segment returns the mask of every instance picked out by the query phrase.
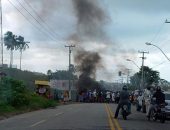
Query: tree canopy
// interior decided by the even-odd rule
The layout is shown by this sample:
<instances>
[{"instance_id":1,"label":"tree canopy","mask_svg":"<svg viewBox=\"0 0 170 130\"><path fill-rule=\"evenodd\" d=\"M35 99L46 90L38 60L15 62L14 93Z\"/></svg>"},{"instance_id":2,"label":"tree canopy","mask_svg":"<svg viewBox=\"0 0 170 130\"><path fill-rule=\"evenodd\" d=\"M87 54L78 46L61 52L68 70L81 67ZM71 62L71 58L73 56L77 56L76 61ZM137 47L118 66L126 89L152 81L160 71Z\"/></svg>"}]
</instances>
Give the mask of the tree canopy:
<instances>
[{"instance_id":1,"label":"tree canopy","mask_svg":"<svg viewBox=\"0 0 170 130\"><path fill-rule=\"evenodd\" d=\"M47 74L49 78L50 79L63 80L68 80L69 78L69 71L65 70L57 70L54 72L53 73L50 69L49 71L48 69ZM77 78L78 77L71 72L71 77L70 75L71 80L76 80Z\"/></svg>"},{"instance_id":2,"label":"tree canopy","mask_svg":"<svg viewBox=\"0 0 170 130\"><path fill-rule=\"evenodd\" d=\"M20 36L18 36L14 35L11 31L7 31L5 34L4 39L4 43L8 51L9 49L10 51L10 68L12 68L13 60L13 51L16 50L20 50L20 68L21 70L21 65L22 51L27 50L25 49L29 48L28 44L26 43L29 43L24 41L24 37Z\"/></svg>"},{"instance_id":3,"label":"tree canopy","mask_svg":"<svg viewBox=\"0 0 170 130\"><path fill-rule=\"evenodd\" d=\"M158 84L160 79L159 72L154 70L152 70L152 68L147 67L149 66L145 66L143 67L144 75L144 82L145 88L147 85ZM139 88L140 82L141 84L142 74L142 68L140 68L140 71L136 73L130 78L131 80L132 87L133 86L137 88Z\"/></svg>"}]
</instances>

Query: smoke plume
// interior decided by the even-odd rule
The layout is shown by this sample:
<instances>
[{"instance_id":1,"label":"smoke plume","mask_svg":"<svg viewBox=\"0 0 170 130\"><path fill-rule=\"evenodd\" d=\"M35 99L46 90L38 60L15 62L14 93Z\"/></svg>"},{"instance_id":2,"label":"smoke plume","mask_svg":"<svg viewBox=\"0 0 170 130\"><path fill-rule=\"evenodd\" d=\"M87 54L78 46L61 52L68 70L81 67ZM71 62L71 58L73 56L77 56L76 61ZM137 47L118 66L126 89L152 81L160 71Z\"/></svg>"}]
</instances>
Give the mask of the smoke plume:
<instances>
[{"instance_id":1,"label":"smoke plume","mask_svg":"<svg viewBox=\"0 0 170 130\"><path fill-rule=\"evenodd\" d=\"M72 38L77 38L81 40L89 41L104 40L106 37L105 33L103 28L106 23L107 23L108 19L108 18L105 13L103 9L99 6L99 4L97 0L73 0L73 4L75 11L75 13L77 17L77 28L76 33L72 35Z\"/></svg>"},{"instance_id":2,"label":"smoke plume","mask_svg":"<svg viewBox=\"0 0 170 130\"><path fill-rule=\"evenodd\" d=\"M78 68L81 74L85 75L89 77L95 78L95 74L98 66L99 68L101 65L101 59L100 55L96 52L92 52L86 51L82 49L78 51L77 50L77 55L75 57L75 61L78 65L79 66Z\"/></svg>"},{"instance_id":3,"label":"smoke plume","mask_svg":"<svg viewBox=\"0 0 170 130\"><path fill-rule=\"evenodd\" d=\"M73 50L76 51L74 58L75 62L78 66L79 70L81 85L86 83L84 79L92 80L96 78L96 71L102 67L103 72L108 70L102 66L106 66L109 64L117 64L118 70L123 70L123 67L120 67L120 63L121 65L127 58L129 51L125 53L124 49L119 45L112 42L109 38L106 31L105 32L106 27L110 22L110 18L108 13L99 2L102 2L99 0L70 0L66 1L60 0L50 0L50 2L45 0L30 0L34 8L38 9L38 13L46 20L51 22L49 24L53 29L58 31L57 25L58 21L62 21L63 25L62 29L66 25L72 22L64 18L69 16L70 14L72 19L74 16L74 22L73 26L74 26L70 32L69 32L66 27L65 31L70 33L68 35L60 34L64 36L65 40L73 41L73 43L76 43L76 48ZM113 62L111 63L105 62L106 57L102 59L102 55L100 54L104 54L104 56L110 56L110 54L113 54L113 58L108 60ZM92 48L94 42L96 45L95 50L91 51L87 50L87 48ZM109 70L110 71L103 76L107 77L111 77L109 73L113 73ZM71 13L67 15L64 10L70 11ZM60 14L58 18L56 14ZM57 24L52 24L55 23ZM120 55L121 52L121 57Z\"/></svg>"},{"instance_id":4,"label":"smoke plume","mask_svg":"<svg viewBox=\"0 0 170 130\"><path fill-rule=\"evenodd\" d=\"M79 91L89 89L87 88L91 89L95 89L93 88L98 87L97 82L95 82L95 78L96 78L95 76L97 68L102 65L100 64L101 59L100 55L96 52L92 52L86 51L82 49L78 51L77 50L77 55L75 57L75 61L78 66L78 71L79 69L80 74L78 82Z\"/></svg>"},{"instance_id":5,"label":"smoke plume","mask_svg":"<svg viewBox=\"0 0 170 130\"><path fill-rule=\"evenodd\" d=\"M91 88L95 87L96 83L95 81L96 75L96 70L100 67L102 66L101 59L101 57L99 53L94 51L94 52L84 50L82 45L89 41L91 42L94 41L104 41L104 40L106 37L105 33L103 28L107 20L106 14L105 13L99 5L99 4L96 0L90 1L92 0L73 0L73 3L75 11L77 18L77 24L76 33L72 34L70 37L71 40L75 41L79 41L80 44L77 46L81 46L79 50L76 53L75 57L75 62L78 66L80 75L79 77L78 86L80 91L80 88L87 88L87 87Z\"/></svg>"}]
</instances>

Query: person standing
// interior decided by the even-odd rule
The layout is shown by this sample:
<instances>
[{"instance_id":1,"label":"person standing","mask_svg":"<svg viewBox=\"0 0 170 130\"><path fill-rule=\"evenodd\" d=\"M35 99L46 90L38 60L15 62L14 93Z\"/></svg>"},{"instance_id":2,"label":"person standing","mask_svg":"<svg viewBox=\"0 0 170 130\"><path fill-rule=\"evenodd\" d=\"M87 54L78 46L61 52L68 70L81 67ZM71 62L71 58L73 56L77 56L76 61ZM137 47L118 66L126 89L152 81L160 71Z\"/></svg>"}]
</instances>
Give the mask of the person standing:
<instances>
[{"instance_id":1,"label":"person standing","mask_svg":"<svg viewBox=\"0 0 170 130\"><path fill-rule=\"evenodd\" d=\"M106 92L106 97L107 103L110 103L111 95L109 91Z\"/></svg>"},{"instance_id":2,"label":"person standing","mask_svg":"<svg viewBox=\"0 0 170 130\"><path fill-rule=\"evenodd\" d=\"M116 93L112 92L112 102L115 102L115 94Z\"/></svg>"},{"instance_id":3,"label":"person standing","mask_svg":"<svg viewBox=\"0 0 170 130\"><path fill-rule=\"evenodd\" d=\"M142 92L139 92L139 96L137 98L137 111L141 111L142 106L143 98Z\"/></svg>"},{"instance_id":4,"label":"person standing","mask_svg":"<svg viewBox=\"0 0 170 130\"><path fill-rule=\"evenodd\" d=\"M150 89L152 87L148 86L147 87L144 92L144 96L143 99L144 97L144 102L146 109L146 114L148 117L150 105L151 98L151 94Z\"/></svg>"}]
</instances>

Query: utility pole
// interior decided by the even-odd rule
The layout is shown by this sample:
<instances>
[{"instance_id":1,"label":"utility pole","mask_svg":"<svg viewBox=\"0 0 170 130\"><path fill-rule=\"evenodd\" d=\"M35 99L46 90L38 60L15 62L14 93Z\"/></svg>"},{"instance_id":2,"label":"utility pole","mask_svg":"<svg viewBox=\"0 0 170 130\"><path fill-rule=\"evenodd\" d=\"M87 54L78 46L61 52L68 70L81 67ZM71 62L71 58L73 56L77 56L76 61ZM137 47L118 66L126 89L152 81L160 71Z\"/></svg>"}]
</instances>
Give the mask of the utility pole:
<instances>
[{"instance_id":1,"label":"utility pole","mask_svg":"<svg viewBox=\"0 0 170 130\"><path fill-rule=\"evenodd\" d=\"M75 45L66 45L64 46L69 48L69 100L71 100L71 68L70 70L71 66L71 52L72 52L71 48L75 47Z\"/></svg>"},{"instance_id":2,"label":"utility pole","mask_svg":"<svg viewBox=\"0 0 170 130\"><path fill-rule=\"evenodd\" d=\"M130 69L127 69L127 86L129 82Z\"/></svg>"},{"instance_id":3,"label":"utility pole","mask_svg":"<svg viewBox=\"0 0 170 130\"><path fill-rule=\"evenodd\" d=\"M2 55L1 59L2 67L3 70L3 35L2 22L2 0L0 0L0 16L1 14L0 18L1 30L1 57Z\"/></svg>"},{"instance_id":4,"label":"utility pole","mask_svg":"<svg viewBox=\"0 0 170 130\"><path fill-rule=\"evenodd\" d=\"M149 52L143 51L139 51L137 52L142 53L142 57L139 58L142 58L142 73L141 86L139 89L143 89L144 87L144 68L143 70L144 66L144 60L146 59L145 54L149 54Z\"/></svg>"}]
</instances>

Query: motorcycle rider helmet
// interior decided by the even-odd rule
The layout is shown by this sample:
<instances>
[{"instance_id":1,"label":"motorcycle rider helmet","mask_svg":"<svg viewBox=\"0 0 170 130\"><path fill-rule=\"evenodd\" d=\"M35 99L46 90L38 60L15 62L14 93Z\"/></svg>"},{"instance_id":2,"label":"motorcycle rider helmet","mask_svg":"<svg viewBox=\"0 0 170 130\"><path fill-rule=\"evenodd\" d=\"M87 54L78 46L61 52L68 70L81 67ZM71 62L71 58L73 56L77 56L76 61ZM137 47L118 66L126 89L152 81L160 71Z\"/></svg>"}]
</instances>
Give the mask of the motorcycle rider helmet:
<instances>
[{"instance_id":1,"label":"motorcycle rider helmet","mask_svg":"<svg viewBox=\"0 0 170 130\"><path fill-rule=\"evenodd\" d=\"M128 89L126 85L124 85L122 89L123 90L127 90Z\"/></svg>"},{"instance_id":2,"label":"motorcycle rider helmet","mask_svg":"<svg viewBox=\"0 0 170 130\"><path fill-rule=\"evenodd\" d=\"M156 91L161 91L161 87L159 86L157 86L156 89Z\"/></svg>"},{"instance_id":3,"label":"motorcycle rider helmet","mask_svg":"<svg viewBox=\"0 0 170 130\"><path fill-rule=\"evenodd\" d=\"M147 88L146 86L147 90L150 90L151 86L147 86Z\"/></svg>"}]
</instances>

